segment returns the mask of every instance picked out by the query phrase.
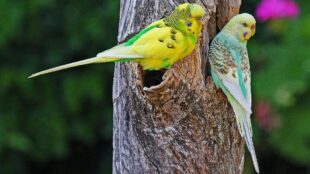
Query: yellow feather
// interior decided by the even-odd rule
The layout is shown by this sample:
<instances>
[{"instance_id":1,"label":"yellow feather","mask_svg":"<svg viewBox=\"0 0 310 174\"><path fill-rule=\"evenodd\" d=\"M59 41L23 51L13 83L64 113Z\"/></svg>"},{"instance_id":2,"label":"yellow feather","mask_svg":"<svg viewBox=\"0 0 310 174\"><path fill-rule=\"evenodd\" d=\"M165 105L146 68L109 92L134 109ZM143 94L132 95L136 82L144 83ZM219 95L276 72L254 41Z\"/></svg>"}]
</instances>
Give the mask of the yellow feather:
<instances>
[{"instance_id":1,"label":"yellow feather","mask_svg":"<svg viewBox=\"0 0 310 174\"><path fill-rule=\"evenodd\" d=\"M96 63L106 62L115 61L119 59L120 58L109 58L93 57L95 58L91 58L84 60L82 60L80 61L67 64L52 68L42 71L35 73L28 77L29 78L31 78L46 74L70 68L84 65Z\"/></svg>"}]
</instances>

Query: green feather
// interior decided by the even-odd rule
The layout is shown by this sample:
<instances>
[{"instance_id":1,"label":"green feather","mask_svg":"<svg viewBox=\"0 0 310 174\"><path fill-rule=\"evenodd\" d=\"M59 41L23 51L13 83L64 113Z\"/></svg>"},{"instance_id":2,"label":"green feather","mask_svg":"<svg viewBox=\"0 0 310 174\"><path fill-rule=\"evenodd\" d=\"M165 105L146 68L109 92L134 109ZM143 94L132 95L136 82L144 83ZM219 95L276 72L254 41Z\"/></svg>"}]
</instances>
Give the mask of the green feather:
<instances>
[{"instance_id":1,"label":"green feather","mask_svg":"<svg viewBox=\"0 0 310 174\"><path fill-rule=\"evenodd\" d=\"M218 37L218 38L226 43L226 46L229 50L233 58L237 65L237 74L239 81L239 85L241 89L242 93L245 98L247 98L247 90L244 83L243 78L243 73L241 67L241 57L242 57L240 53L242 51L237 51L235 50L244 49L241 47L241 43L239 41L223 32L222 32L216 36Z\"/></svg>"},{"instance_id":2,"label":"green feather","mask_svg":"<svg viewBox=\"0 0 310 174\"><path fill-rule=\"evenodd\" d=\"M137 34L126 42L124 45L127 46L131 46L133 44L143 35L154 28L158 27L158 25L152 25L154 26L150 26L144 29Z\"/></svg>"},{"instance_id":3,"label":"green feather","mask_svg":"<svg viewBox=\"0 0 310 174\"><path fill-rule=\"evenodd\" d=\"M171 59L167 58L169 57L165 58L162 60L161 66L166 68L170 69L172 65L171 64L169 60Z\"/></svg>"},{"instance_id":4,"label":"green feather","mask_svg":"<svg viewBox=\"0 0 310 174\"><path fill-rule=\"evenodd\" d=\"M239 83L239 85L241 89L242 93L245 98L247 98L247 90L244 83L243 79L243 75L241 67L241 56L239 52L237 54L233 54L237 63L237 72Z\"/></svg>"}]
</instances>

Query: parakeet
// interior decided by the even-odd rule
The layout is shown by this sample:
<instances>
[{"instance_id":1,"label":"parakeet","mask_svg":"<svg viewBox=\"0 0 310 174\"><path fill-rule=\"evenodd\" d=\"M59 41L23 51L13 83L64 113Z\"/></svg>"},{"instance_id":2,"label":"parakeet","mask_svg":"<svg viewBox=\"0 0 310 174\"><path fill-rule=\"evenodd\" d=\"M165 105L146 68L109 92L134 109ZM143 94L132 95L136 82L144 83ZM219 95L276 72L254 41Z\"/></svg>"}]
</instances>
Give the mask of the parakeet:
<instances>
[{"instance_id":1,"label":"parakeet","mask_svg":"<svg viewBox=\"0 0 310 174\"><path fill-rule=\"evenodd\" d=\"M252 131L250 115L252 114L251 107L252 104L251 99L251 75L248 55L246 46L249 39L255 34L256 26L256 22L253 16L247 13L243 13L235 16L227 23L220 33L216 35L210 46L209 55L209 59L211 67L211 72L212 78L216 86L222 89L232 107L235 114L239 131L242 137L244 137L246 144L251 154L254 166L257 173L259 173L259 169L257 160L252 139Z\"/></svg>"},{"instance_id":2,"label":"parakeet","mask_svg":"<svg viewBox=\"0 0 310 174\"><path fill-rule=\"evenodd\" d=\"M152 23L126 42L103 52L99 53L96 57L60 66L39 72L31 75L29 78L65 69L88 64L96 63L126 61L132 61L140 63L144 70L157 70L165 68L169 68L176 62L191 53L197 44L203 21L202 19L206 13L204 9L200 5L193 3L185 3L177 6L175 10L167 17Z\"/></svg>"}]
</instances>

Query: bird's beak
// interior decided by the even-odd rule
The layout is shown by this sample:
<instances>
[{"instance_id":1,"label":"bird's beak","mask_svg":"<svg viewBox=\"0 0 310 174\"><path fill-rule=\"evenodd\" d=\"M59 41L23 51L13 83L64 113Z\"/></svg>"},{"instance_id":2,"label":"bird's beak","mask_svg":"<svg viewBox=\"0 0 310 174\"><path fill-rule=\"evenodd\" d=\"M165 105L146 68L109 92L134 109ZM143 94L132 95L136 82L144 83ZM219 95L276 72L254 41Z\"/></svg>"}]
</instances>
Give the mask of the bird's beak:
<instances>
[{"instance_id":1,"label":"bird's beak","mask_svg":"<svg viewBox=\"0 0 310 174\"><path fill-rule=\"evenodd\" d=\"M255 34L256 30L256 24L253 24L251 27L252 36Z\"/></svg>"}]
</instances>

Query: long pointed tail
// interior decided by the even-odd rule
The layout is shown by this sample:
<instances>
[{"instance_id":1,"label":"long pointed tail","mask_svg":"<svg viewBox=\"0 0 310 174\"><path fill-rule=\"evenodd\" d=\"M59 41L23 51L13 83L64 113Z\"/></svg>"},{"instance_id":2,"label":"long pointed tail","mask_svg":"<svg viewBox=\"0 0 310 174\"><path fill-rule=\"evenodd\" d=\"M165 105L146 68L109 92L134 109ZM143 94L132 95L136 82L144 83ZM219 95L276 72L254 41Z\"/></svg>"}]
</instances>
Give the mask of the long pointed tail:
<instances>
[{"instance_id":1,"label":"long pointed tail","mask_svg":"<svg viewBox=\"0 0 310 174\"><path fill-rule=\"evenodd\" d=\"M248 121L242 121L241 125L243 128L244 132L244 136L247 147L251 155L254 167L256 172L259 173L259 168L257 159L255 151L253 142L252 138L252 134L251 125L248 124L251 124L250 119L246 120Z\"/></svg>"},{"instance_id":2,"label":"long pointed tail","mask_svg":"<svg viewBox=\"0 0 310 174\"><path fill-rule=\"evenodd\" d=\"M62 70L74 67L90 64L96 63L109 62L115 61L119 58L110 58L94 57L95 58L90 58L88 59L75 62L71 63L56 67L52 68L42 71L35 73L28 77L29 78L31 78L46 74Z\"/></svg>"},{"instance_id":3,"label":"long pointed tail","mask_svg":"<svg viewBox=\"0 0 310 174\"><path fill-rule=\"evenodd\" d=\"M257 159L252 139L252 129L250 115L251 115L251 111L249 110L245 110L244 108L234 97L226 88L219 79L214 71L211 71L213 80L217 86L220 86L228 98L229 101L233 109L236 116L237 124L240 135L244 138L248 149L251 155L254 167L257 173L259 173L259 168Z\"/></svg>"},{"instance_id":4,"label":"long pointed tail","mask_svg":"<svg viewBox=\"0 0 310 174\"><path fill-rule=\"evenodd\" d=\"M125 60L143 58L143 55L137 54L131 46L125 46L123 43L112 48L102 52L97 55L96 57L87 59L72 63L67 64L53 68L49 69L33 74L27 78L32 78L38 76L66 69L83 65L91 64L95 63L112 62L123 60Z\"/></svg>"},{"instance_id":5,"label":"long pointed tail","mask_svg":"<svg viewBox=\"0 0 310 174\"><path fill-rule=\"evenodd\" d=\"M230 103L232 106L235 113L238 127L240 134L245 140L247 147L251 155L253 164L256 172L259 173L259 168L257 159L256 155L252 138L252 128L251 124L250 113L245 110L230 94L228 98L230 102Z\"/></svg>"}]
</instances>

